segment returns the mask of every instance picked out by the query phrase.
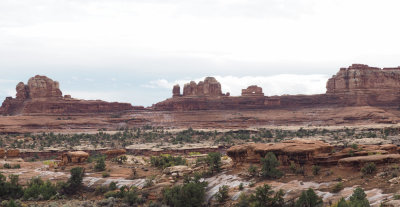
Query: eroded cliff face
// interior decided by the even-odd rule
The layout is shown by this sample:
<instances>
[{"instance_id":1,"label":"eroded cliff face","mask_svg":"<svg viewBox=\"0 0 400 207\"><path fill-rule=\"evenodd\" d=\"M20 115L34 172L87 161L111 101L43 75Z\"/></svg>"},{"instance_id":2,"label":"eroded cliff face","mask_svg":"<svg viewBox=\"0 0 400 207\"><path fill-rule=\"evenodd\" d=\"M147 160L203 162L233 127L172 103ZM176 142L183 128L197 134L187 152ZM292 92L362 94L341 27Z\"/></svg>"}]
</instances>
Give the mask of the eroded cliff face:
<instances>
[{"instance_id":1,"label":"eroded cliff face","mask_svg":"<svg viewBox=\"0 0 400 207\"><path fill-rule=\"evenodd\" d=\"M341 68L339 72L327 81L327 93L345 93L359 91L370 91L391 90L397 92L400 90L400 67L396 68L384 68L382 69L374 67L370 67L367 65L358 64L354 64L347 68Z\"/></svg>"},{"instance_id":2,"label":"eroded cliff face","mask_svg":"<svg viewBox=\"0 0 400 207\"><path fill-rule=\"evenodd\" d=\"M41 76L37 75L37 76L30 78L27 84L21 82L16 85L16 98L7 97L0 108L0 114L5 115L29 114L36 113L49 114L90 113L117 112L135 109L130 104L124 103L112 103L101 101L90 101L74 99L69 95L62 96L62 93L59 87L59 83L45 76Z\"/></svg>"},{"instance_id":3,"label":"eroded cliff face","mask_svg":"<svg viewBox=\"0 0 400 207\"><path fill-rule=\"evenodd\" d=\"M383 68L383 69L360 64L354 64L347 68L341 68L338 73L328 80L327 85L327 95L335 95L341 98L342 105L356 105L361 106L365 105L380 106L388 106L398 104L400 100L400 67L394 68Z\"/></svg>"},{"instance_id":4,"label":"eroded cliff face","mask_svg":"<svg viewBox=\"0 0 400 207\"><path fill-rule=\"evenodd\" d=\"M226 110L249 109L268 109L291 108L334 107L357 106L398 106L400 102L400 67L396 68L378 68L360 64L354 64L347 68L343 68L327 82L327 94L307 95L264 96L263 89L255 85L250 86L242 91L241 96L234 96L224 95L221 91L221 86L215 78L209 77L203 82L197 84L193 81L185 85L183 95L180 95L180 90L179 85L175 86L173 90L173 97L162 102L156 104L152 107L157 110L178 111L201 110Z\"/></svg>"}]
</instances>

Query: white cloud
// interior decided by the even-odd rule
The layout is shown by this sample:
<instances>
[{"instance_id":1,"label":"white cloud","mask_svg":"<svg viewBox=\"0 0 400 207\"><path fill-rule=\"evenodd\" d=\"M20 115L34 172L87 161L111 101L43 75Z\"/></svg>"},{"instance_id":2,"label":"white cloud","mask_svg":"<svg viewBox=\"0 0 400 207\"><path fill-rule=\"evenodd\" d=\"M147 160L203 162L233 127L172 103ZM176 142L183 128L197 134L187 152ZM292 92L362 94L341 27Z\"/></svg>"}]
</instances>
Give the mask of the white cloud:
<instances>
[{"instance_id":1,"label":"white cloud","mask_svg":"<svg viewBox=\"0 0 400 207\"><path fill-rule=\"evenodd\" d=\"M284 74L283 74L279 75L269 76L246 76L242 77L228 76L215 76L216 78L221 84L223 92L230 92L232 96L237 96L241 94L241 89L246 88L251 85L257 85L263 88L264 94L269 96L274 95L293 94L318 94L325 93L326 89L326 83L329 77L330 76L317 74L313 75ZM156 88L172 90L173 85L180 84L182 90L184 84L189 82L189 80L182 80L168 81L165 79L150 81L149 84L143 85L143 87ZM194 80L197 82L204 80L204 77L196 79Z\"/></svg>"}]
</instances>

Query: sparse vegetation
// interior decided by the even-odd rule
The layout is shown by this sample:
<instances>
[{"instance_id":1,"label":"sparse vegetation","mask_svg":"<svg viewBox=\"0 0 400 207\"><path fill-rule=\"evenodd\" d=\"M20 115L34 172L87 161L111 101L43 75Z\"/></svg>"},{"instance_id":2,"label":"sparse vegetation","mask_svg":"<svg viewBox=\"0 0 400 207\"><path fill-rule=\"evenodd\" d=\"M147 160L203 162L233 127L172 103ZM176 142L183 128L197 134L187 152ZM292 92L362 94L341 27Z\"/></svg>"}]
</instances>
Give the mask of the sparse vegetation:
<instances>
[{"instance_id":1,"label":"sparse vegetation","mask_svg":"<svg viewBox=\"0 0 400 207\"><path fill-rule=\"evenodd\" d=\"M273 179L279 178L284 174L279 170L277 168L280 164L276 157L274 153L270 152L268 152L265 157L266 158L261 158L262 167L261 172L261 173L264 178L268 178Z\"/></svg>"},{"instance_id":2,"label":"sparse vegetation","mask_svg":"<svg viewBox=\"0 0 400 207\"><path fill-rule=\"evenodd\" d=\"M364 165L365 166L361 168L361 172L365 175L370 175L376 172L376 167L375 163L367 163Z\"/></svg>"},{"instance_id":3,"label":"sparse vegetation","mask_svg":"<svg viewBox=\"0 0 400 207\"><path fill-rule=\"evenodd\" d=\"M151 165L161 169L164 169L168 167L179 165L186 165L187 163L186 159L185 159L180 156L172 156L168 154L162 154L164 155L156 156L152 156L150 160Z\"/></svg>"}]
</instances>

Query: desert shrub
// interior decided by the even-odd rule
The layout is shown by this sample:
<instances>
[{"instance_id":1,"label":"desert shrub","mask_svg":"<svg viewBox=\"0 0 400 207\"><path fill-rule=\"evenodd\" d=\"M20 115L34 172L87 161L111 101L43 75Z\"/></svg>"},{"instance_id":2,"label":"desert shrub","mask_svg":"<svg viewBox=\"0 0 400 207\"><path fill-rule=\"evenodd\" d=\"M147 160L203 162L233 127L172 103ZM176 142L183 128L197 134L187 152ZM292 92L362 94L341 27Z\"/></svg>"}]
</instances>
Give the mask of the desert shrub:
<instances>
[{"instance_id":1,"label":"desert shrub","mask_svg":"<svg viewBox=\"0 0 400 207\"><path fill-rule=\"evenodd\" d=\"M103 178L109 177L110 175L111 174L107 172L103 172L102 175Z\"/></svg>"},{"instance_id":2,"label":"desert shrub","mask_svg":"<svg viewBox=\"0 0 400 207\"><path fill-rule=\"evenodd\" d=\"M168 154L162 154L164 155L157 156L153 156L150 158L150 162L152 166L162 169L166 169L165 168L177 165L186 165L187 162L186 159L185 159L180 156L175 157Z\"/></svg>"},{"instance_id":3,"label":"desert shrub","mask_svg":"<svg viewBox=\"0 0 400 207\"><path fill-rule=\"evenodd\" d=\"M119 164L123 164L127 161L127 157L124 155L120 155L122 156L119 156L115 158L112 159L112 161L118 163Z\"/></svg>"},{"instance_id":4,"label":"desert shrub","mask_svg":"<svg viewBox=\"0 0 400 207\"><path fill-rule=\"evenodd\" d=\"M154 181L155 177L153 176L149 176L151 177L146 178L144 185L144 188L150 187L154 185Z\"/></svg>"},{"instance_id":5,"label":"desert shrub","mask_svg":"<svg viewBox=\"0 0 400 207\"><path fill-rule=\"evenodd\" d=\"M241 192L244 188L244 187L243 183L240 183L240 186L239 184L238 188Z\"/></svg>"},{"instance_id":6,"label":"desert shrub","mask_svg":"<svg viewBox=\"0 0 400 207\"><path fill-rule=\"evenodd\" d=\"M296 173L297 168L296 164L292 161L289 163L291 163L290 166L290 170L292 173Z\"/></svg>"},{"instance_id":7,"label":"desert shrub","mask_svg":"<svg viewBox=\"0 0 400 207\"><path fill-rule=\"evenodd\" d=\"M199 182L193 181L182 185L177 185L170 188L168 187L164 189L163 190L162 195L163 193L163 199L164 203L170 206L177 207L184 207L188 206L195 207L201 207L204 201L205 193L205 188L208 184L204 182Z\"/></svg>"},{"instance_id":8,"label":"desert shrub","mask_svg":"<svg viewBox=\"0 0 400 207\"><path fill-rule=\"evenodd\" d=\"M250 165L248 169L248 173L252 176L256 176L258 172L258 170L256 166L252 165Z\"/></svg>"},{"instance_id":9,"label":"desert shrub","mask_svg":"<svg viewBox=\"0 0 400 207\"><path fill-rule=\"evenodd\" d=\"M364 165L365 166L361 168L361 172L365 175L369 175L375 173L376 169L376 167L375 163L367 163Z\"/></svg>"},{"instance_id":10,"label":"desert shrub","mask_svg":"<svg viewBox=\"0 0 400 207\"><path fill-rule=\"evenodd\" d=\"M229 191L229 187L225 185L224 185L220 187L219 188L218 192L214 195L216 200L219 202L217 203L221 203L221 204L226 202L227 201L229 197L228 193Z\"/></svg>"},{"instance_id":11,"label":"desert shrub","mask_svg":"<svg viewBox=\"0 0 400 207\"><path fill-rule=\"evenodd\" d=\"M138 195L137 188L135 187L131 187L131 189L130 187L126 193L125 191L123 198L124 202L128 204L130 206L135 206L133 205L138 203L138 202L142 203L144 202L140 202Z\"/></svg>"},{"instance_id":12,"label":"desert shrub","mask_svg":"<svg viewBox=\"0 0 400 207\"><path fill-rule=\"evenodd\" d=\"M63 185L63 189L66 194L74 194L82 188L82 183L85 169L81 167L75 167L70 170L70 177L65 185Z\"/></svg>"},{"instance_id":13,"label":"desert shrub","mask_svg":"<svg viewBox=\"0 0 400 207\"><path fill-rule=\"evenodd\" d=\"M368 207L370 206L369 202L366 197L366 195L363 189L359 187L357 187L353 192L353 193L349 200L350 200L350 206L359 207Z\"/></svg>"},{"instance_id":14,"label":"desert shrub","mask_svg":"<svg viewBox=\"0 0 400 207\"><path fill-rule=\"evenodd\" d=\"M349 200L346 201L344 198L342 198L336 203L331 206L332 207L368 207L370 206L369 202L366 197L366 195L362 188L359 188L359 187L354 190L352 195L351 195Z\"/></svg>"},{"instance_id":15,"label":"desert shrub","mask_svg":"<svg viewBox=\"0 0 400 207\"><path fill-rule=\"evenodd\" d=\"M21 186L18 182L19 182L19 176L17 175L9 175L9 177L8 182L4 175L0 173L0 200L5 199L15 199L20 198L23 194L23 190Z\"/></svg>"},{"instance_id":16,"label":"desert shrub","mask_svg":"<svg viewBox=\"0 0 400 207\"><path fill-rule=\"evenodd\" d=\"M95 195L102 195L106 193L106 192L110 189L105 186L99 185L101 186L97 186L95 190Z\"/></svg>"},{"instance_id":17,"label":"desert shrub","mask_svg":"<svg viewBox=\"0 0 400 207\"><path fill-rule=\"evenodd\" d=\"M392 197L396 200L400 200L400 195L398 194L396 194Z\"/></svg>"},{"instance_id":18,"label":"desert shrub","mask_svg":"<svg viewBox=\"0 0 400 207\"><path fill-rule=\"evenodd\" d=\"M332 193L337 193L344 189L344 187L342 182L337 182L339 183L335 184L331 190Z\"/></svg>"},{"instance_id":19,"label":"desert shrub","mask_svg":"<svg viewBox=\"0 0 400 207\"><path fill-rule=\"evenodd\" d=\"M270 152L268 152L265 157L266 158L261 158L262 167L261 172L263 177L268 178L273 178L271 179L279 178L284 174L279 170L277 168L280 164L276 157L274 153Z\"/></svg>"},{"instance_id":20,"label":"desert shrub","mask_svg":"<svg viewBox=\"0 0 400 207\"><path fill-rule=\"evenodd\" d=\"M7 169L11 169L12 168L10 164L9 163L5 163L3 166L3 168Z\"/></svg>"},{"instance_id":21,"label":"desert shrub","mask_svg":"<svg viewBox=\"0 0 400 207\"><path fill-rule=\"evenodd\" d=\"M120 192L116 191L109 191L105 193L104 196L106 198L110 198L111 197L116 198L120 198Z\"/></svg>"},{"instance_id":22,"label":"desert shrub","mask_svg":"<svg viewBox=\"0 0 400 207\"><path fill-rule=\"evenodd\" d=\"M236 206L234 207L249 207L250 205L250 196L245 193L241 193L238 199L238 203L234 205Z\"/></svg>"},{"instance_id":23,"label":"desert shrub","mask_svg":"<svg viewBox=\"0 0 400 207\"><path fill-rule=\"evenodd\" d=\"M96 163L94 167L94 170L98 172L103 171L106 169L105 159L106 158L102 157L98 159L97 158Z\"/></svg>"},{"instance_id":24,"label":"desert shrub","mask_svg":"<svg viewBox=\"0 0 400 207\"><path fill-rule=\"evenodd\" d=\"M27 187L24 191L23 199L35 198L34 199L48 200L50 199L57 194L57 189L56 185L52 184L49 180L45 182L39 177L33 177L28 183Z\"/></svg>"},{"instance_id":25,"label":"desert shrub","mask_svg":"<svg viewBox=\"0 0 400 207\"><path fill-rule=\"evenodd\" d=\"M206 159L207 165L208 163L210 173L213 174L215 172L220 172L221 170L222 163L221 160L221 154L218 152L209 152Z\"/></svg>"},{"instance_id":26,"label":"desert shrub","mask_svg":"<svg viewBox=\"0 0 400 207\"><path fill-rule=\"evenodd\" d=\"M296 202L295 206L298 207L322 207L323 203L322 199L315 193L313 189L309 188L307 191L303 191L301 195L297 201Z\"/></svg>"},{"instance_id":27,"label":"desert shrub","mask_svg":"<svg viewBox=\"0 0 400 207\"><path fill-rule=\"evenodd\" d=\"M321 168L321 167L317 165L313 165L312 167L312 171L313 175L319 175Z\"/></svg>"},{"instance_id":28,"label":"desert shrub","mask_svg":"<svg viewBox=\"0 0 400 207\"><path fill-rule=\"evenodd\" d=\"M250 200L250 206L257 207L271 206L278 207L282 207L285 205L283 197L284 195L283 191L281 190L275 193L271 188L269 185L265 184L264 185L256 188L256 192L255 193L250 195L249 202Z\"/></svg>"},{"instance_id":29,"label":"desert shrub","mask_svg":"<svg viewBox=\"0 0 400 207\"><path fill-rule=\"evenodd\" d=\"M108 189L112 191L117 189L117 183L115 182L111 182L108 187Z\"/></svg>"}]
</instances>

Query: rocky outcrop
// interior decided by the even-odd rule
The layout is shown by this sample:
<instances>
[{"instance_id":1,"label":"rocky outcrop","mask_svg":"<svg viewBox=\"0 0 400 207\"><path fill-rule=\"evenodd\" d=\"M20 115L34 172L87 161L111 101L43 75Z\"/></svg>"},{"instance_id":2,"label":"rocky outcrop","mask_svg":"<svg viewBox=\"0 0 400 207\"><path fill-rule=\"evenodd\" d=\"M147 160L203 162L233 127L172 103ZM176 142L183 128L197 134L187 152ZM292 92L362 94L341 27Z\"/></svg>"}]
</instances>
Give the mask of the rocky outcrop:
<instances>
[{"instance_id":1,"label":"rocky outcrop","mask_svg":"<svg viewBox=\"0 0 400 207\"><path fill-rule=\"evenodd\" d=\"M340 159L338 162L340 166L353 167L361 167L367 163L383 164L394 163L400 163L400 154L384 154L386 155L376 154L378 155L361 156L351 157Z\"/></svg>"},{"instance_id":2,"label":"rocky outcrop","mask_svg":"<svg viewBox=\"0 0 400 207\"><path fill-rule=\"evenodd\" d=\"M284 165L289 165L291 161L296 162L294 163L304 164L308 162L313 162L313 158L318 154L323 153L330 153L334 147L330 145L321 141L297 140L291 140L289 141L285 141L281 143L270 143L266 144L256 143L247 144L234 146L227 150L227 154L234 162L236 164L245 162L246 163L259 163L261 158L265 157L268 152L273 152L277 157L280 162Z\"/></svg>"},{"instance_id":3,"label":"rocky outcrop","mask_svg":"<svg viewBox=\"0 0 400 207\"><path fill-rule=\"evenodd\" d=\"M20 151L17 149L9 149L8 151L7 149L6 156L8 158L15 158L20 156Z\"/></svg>"},{"instance_id":4,"label":"rocky outcrop","mask_svg":"<svg viewBox=\"0 0 400 207\"><path fill-rule=\"evenodd\" d=\"M64 166L70 164L76 164L83 163L88 159L89 155L89 154L83 151L76 151L74 152L69 152L62 154L61 158L61 162L59 164L60 166Z\"/></svg>"},{"instance_id":5,"label":"rocky outcrop","mask_svg":"<svg viewBox=\"0 0 400 207\"><path fill-rule=\"evenodd\" d=\"M360 64L354 64L347 68L341 68L338 73L328 80L327 85L327 94L331 94L340 97L341 101L344 105L377 105L379 106L392 105L400 100L399 94L400 88L400 67L396 68L383 68L383 69Z\"/></svg>"},{"instance_id":6,"label":"rocky outcrop","mask_svg":"<svg viewBox=\"0 0 400 207\"><path fill-rule=\"evenodd\" d=\"M221 88L221 84L213 77L206 77L204 81L201 81L197 84L193 81L184 85L183 94L183 96L207 96L216 97L225 95L222 92ZM180 85L175 85L173 91L174 96L176 93L175 89L176 90L178 90L179 86Z\"/></svg>"},{"instance_id":7,"label":"rocky outcrop","mask_svg":"<svg viewBox=\"0 0 400 207\"><path fill-rule=\"evenodd\" d=\"M108 156L106 157L109 158L117 157L117 156L126 154L126 150L124 149L111 149L113 150L108 150L104 152L104 155Z\"/></svg>"},{"instance_id":8,"label":"rocky outcrop","mask_svg":"<svg viewBox=\"0 0 400 207\"><path fill-rule=\"evenodd\" d=\"M17 95L16 93L16 98L7 97L0 108L0 114L5 115L30 114L34 114L38 113L43 114L63 114L86 113L109 113L126 111L135 109L131 104L125 103L119 103L115 102L111 103L99 100L93 101L74 99L69 95L62 96L62 93L59 87L59 83L45 76L41 76L37 75L37 76L30 78L27 85L21 82L16 86Z\"/></svg>"},{"instance_id":9,"label":"rocky outcrop","mask_svg":"<svg viewBox=\"0 0 400 207\"><path fill-rule=\"evenodd\" d=\"M4 158L5 156L5 150L0 148L0 158Z\"/></svg>"},{"instance_id":10,"label":"rocky outcrop","mask_svg":"<svg viewBox=\"0 0 400 207\"><path fill-rule=\"evenodd\" d=\"M242 91L241 96L232 96L224 95L221 91L221 86L215 78L209 77L197 84L193 80L189 83L185 84L182 97L180 94L179 86L174 86L172 98L166 100L153 105L153 108L157 110L174 111L207 110L227 110L250 109L283 109L322 107L371 106L397 106L400 101L400 67L396 68L384 68L382 69L359 64L354 64L347 68L343 68L326 83L327 91L325 94L307 95L264 96L263 89L255 85L250 86Z\"/></svg>"},{"instance_id":11,"label":"rocky outcrop","mask_svg":"<svg viewBox=\"0 0 400 207\"><path fill-rule=\"evenodd\" d=\"M253 86L250 86L246 89L242 89L242 96L264 96L264 93L262 92L262 88L255 85L251 85Z\"/></svg>"}]
</instances>

